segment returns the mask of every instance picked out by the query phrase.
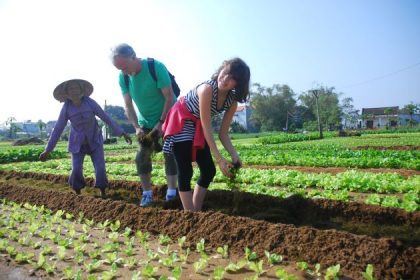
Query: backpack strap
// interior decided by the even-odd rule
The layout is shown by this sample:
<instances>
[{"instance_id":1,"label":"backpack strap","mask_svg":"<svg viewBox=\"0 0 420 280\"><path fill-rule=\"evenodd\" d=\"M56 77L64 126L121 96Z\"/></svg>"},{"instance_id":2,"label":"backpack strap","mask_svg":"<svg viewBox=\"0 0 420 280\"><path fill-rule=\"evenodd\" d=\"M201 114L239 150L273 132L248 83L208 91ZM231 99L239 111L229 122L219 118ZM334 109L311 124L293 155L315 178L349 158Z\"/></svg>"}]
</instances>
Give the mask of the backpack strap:
<instances>
[{"instance_id":1,"label":"backpack strap","mask_svg":"<svg viewBox=\"0 0 420 280\"><path fill-rule=\"evenodd\" d=\"M149 71L151 75L155 81L156 82L157 82L157 78L155 70L155 67L154 58L147 58L148 68L149 66Z\"/></svg>"},{"instance_id":2,"label":"backpack strap","mask_svg":"<svg viewBox=\"0 0 420 280\"><path fill-rule=\"evenodd\" d=\"M157 78L155 68L155 60L152 58L147 58L148 68L149 66L149 71L153 79L157 82ZM176 97L178 97L180 93L180 89L178 85L175 80L175 78L168 69L169 78L170 76L171 86L173 91Z\"/></svg>"},{"instance_id":3,"label":"backpack strap","mask_svg":"<svg viewBox=\"0 0 420 280\"><path fill-rule=\"evenodd\" d=\"M127 90L128 92L129 90L129 78L127 74L124 74L124 80Z\"/></svg>"}]
</instances>

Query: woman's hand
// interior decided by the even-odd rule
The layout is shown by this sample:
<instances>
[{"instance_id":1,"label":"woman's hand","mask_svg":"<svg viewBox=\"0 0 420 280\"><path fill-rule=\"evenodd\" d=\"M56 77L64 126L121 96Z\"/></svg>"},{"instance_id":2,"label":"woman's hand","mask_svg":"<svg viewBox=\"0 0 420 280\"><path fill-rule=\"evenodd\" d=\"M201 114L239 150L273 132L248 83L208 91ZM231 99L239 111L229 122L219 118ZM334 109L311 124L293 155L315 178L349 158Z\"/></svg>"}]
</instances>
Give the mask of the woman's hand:
<instances>
[{"instance_id":1,"label":"woman's hand","mask_svg":"<svg viewBox=\"0 0 420 280\"><path fill-rule=\"evenodd\" d=\"M39 157L39 160L44 161L46 161L49 154L50 153L45 151L41 153Z\"/></svg>"},{"instance_id":2,"label":"woman's hand","mask_svg":"<svg viewBox=\"0 0 420 280\"><path fill-rule=\"evenodd\" d=\"M132 140L130 136L128 135L130 134L124 133L122 135L124 138L127 144L128 143L130 146L132 144Z\"/></svg>"},{"instance_id":3,"label":"woman's hand","mask_svg":"<svg viewBox=\"0 0 420 280\"><path fill-rule=\"evenodd\" d=\"M224 158L222 157L218 160L218 164L221 171L224 175L228 177L232 177L233 174L230 171L230 169L234 166Z\"/></svg>"}]
</instances>

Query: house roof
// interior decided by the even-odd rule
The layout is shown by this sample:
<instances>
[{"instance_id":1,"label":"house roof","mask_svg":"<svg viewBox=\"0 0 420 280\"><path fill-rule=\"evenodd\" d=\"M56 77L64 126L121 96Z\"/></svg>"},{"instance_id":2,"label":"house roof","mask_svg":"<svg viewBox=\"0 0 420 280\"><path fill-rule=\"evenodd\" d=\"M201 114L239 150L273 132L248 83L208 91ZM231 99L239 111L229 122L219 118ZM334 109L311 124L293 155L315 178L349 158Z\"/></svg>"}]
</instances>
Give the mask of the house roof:
<instances>
[{"instance_id":1,"label":"house roof","mask_svg":"<svg viewBox=\"0 0 420 280\"><path fill-rule=\"evenodd\" d=\"M398 106L394 106L392 107L388 107L370 108L362 108L362 115L385 115L389 114L396 115L398 114L399 108ZM387 109L391 109L391 112L389 113L385 113L385 109L386 111Z\"/></svg>"}]
</instances>

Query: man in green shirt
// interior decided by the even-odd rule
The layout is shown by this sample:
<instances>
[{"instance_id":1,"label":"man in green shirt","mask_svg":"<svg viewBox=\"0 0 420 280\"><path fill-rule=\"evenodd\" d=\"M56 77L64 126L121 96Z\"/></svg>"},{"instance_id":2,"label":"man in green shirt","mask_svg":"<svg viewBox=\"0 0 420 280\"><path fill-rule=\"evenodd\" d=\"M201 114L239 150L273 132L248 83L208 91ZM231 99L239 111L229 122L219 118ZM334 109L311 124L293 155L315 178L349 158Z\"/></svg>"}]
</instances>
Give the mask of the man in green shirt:
<instances>
[{"instance_id":1,"label":"man in green shirt","mask_svg":"<svg viewBox=\"0 0 420 280\"><path fill-rule=\"evenodd\" d=\"M125 109L128 119L135 129L137 138L141 139L148 134L161 137L162 133L162 125L171 106L175 103L176 99L171 87L171 81L167 70L163 63L154 60L156 80L152 77L149 67L147 59L138 58L133 48L127 44L119 44L113 48L111 57L113 65L121 71L119 77L119 83L125 104ZM140 141L139 149L136 156L136 161L137 171L139 175L143 192L140 206L144 207L149 206L153 201L153 195L151 187L151 180L152 164L151 157L153 152L153 148ZM164 154L165 160L165 169L168 189L166 196L166 200L170 200L176 197L177 168L173 155ZM133 101L137 108L137 115L133 105Z\"/></svg>"}]
</instances>

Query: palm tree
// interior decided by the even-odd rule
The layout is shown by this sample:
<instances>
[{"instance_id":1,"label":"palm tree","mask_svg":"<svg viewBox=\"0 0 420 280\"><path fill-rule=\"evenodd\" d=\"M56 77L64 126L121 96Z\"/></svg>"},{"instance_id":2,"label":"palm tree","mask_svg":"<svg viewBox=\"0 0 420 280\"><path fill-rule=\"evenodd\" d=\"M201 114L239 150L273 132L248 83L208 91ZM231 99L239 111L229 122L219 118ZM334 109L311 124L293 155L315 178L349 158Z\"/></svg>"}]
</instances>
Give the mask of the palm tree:
<instances>
[{"instance_id":1,"label":"palm tree","mask_svg":"<svg viewBox=\"0 0 420 280\"><path fill-rule=\"evenodd\" d=\"M384 110L384 114L387 116L388 124L387 122L387 127L390 127L391 125L391 121L390 114L391 116L393 111L392 108L385 108Z\"/></svg>"},{"instance_id":2,"label":"palm tree","mask_svg":"<svg viewBox=\"0 0 420 280\"><path fill-rule=\"evenodd\" d=\"M412 104L408 104L403 107L402 112L409 114L410 118L409 125L410 123L410 127L412 127L414 123L413 119L413 115L419 111L420 109L419 105L411 103Z\"/></svg>"},{"instance_id":3,"label":"palm tree","mask_svg":"<svg viewBox=\"0 0 420 280\"><path fill-rule=\"evenodd\" d=\"M39 128L40 132L40 137L42 137L43 133L42 135L43 129L47 128L46 127L46 123L44 123L41 119L39 120L38 120L37 124Z\"/></svg>"},{"instance_id":4,"label":"palm tree","mask_svg":"<svg viewBox=\"0 0 420 280\"><path fill-rule=\"evenodd\" d=\"M373 128L373 124L374 116L373 114L362 114L362 120L365 121L365 128Z\"/></svg>"},{"instance_id":5,"label":"palm tree","mask_svg":"<svg viewBox=\"0 0 420 280\"><path fill-rule=\"evenodd\" d=\"M9 138L12 138L13 134L13 132L16 132L16 124L15 126L16 119L13 117L9 117L6 121L6 126L9 126Z\"/></svg>"}]
</instances>

